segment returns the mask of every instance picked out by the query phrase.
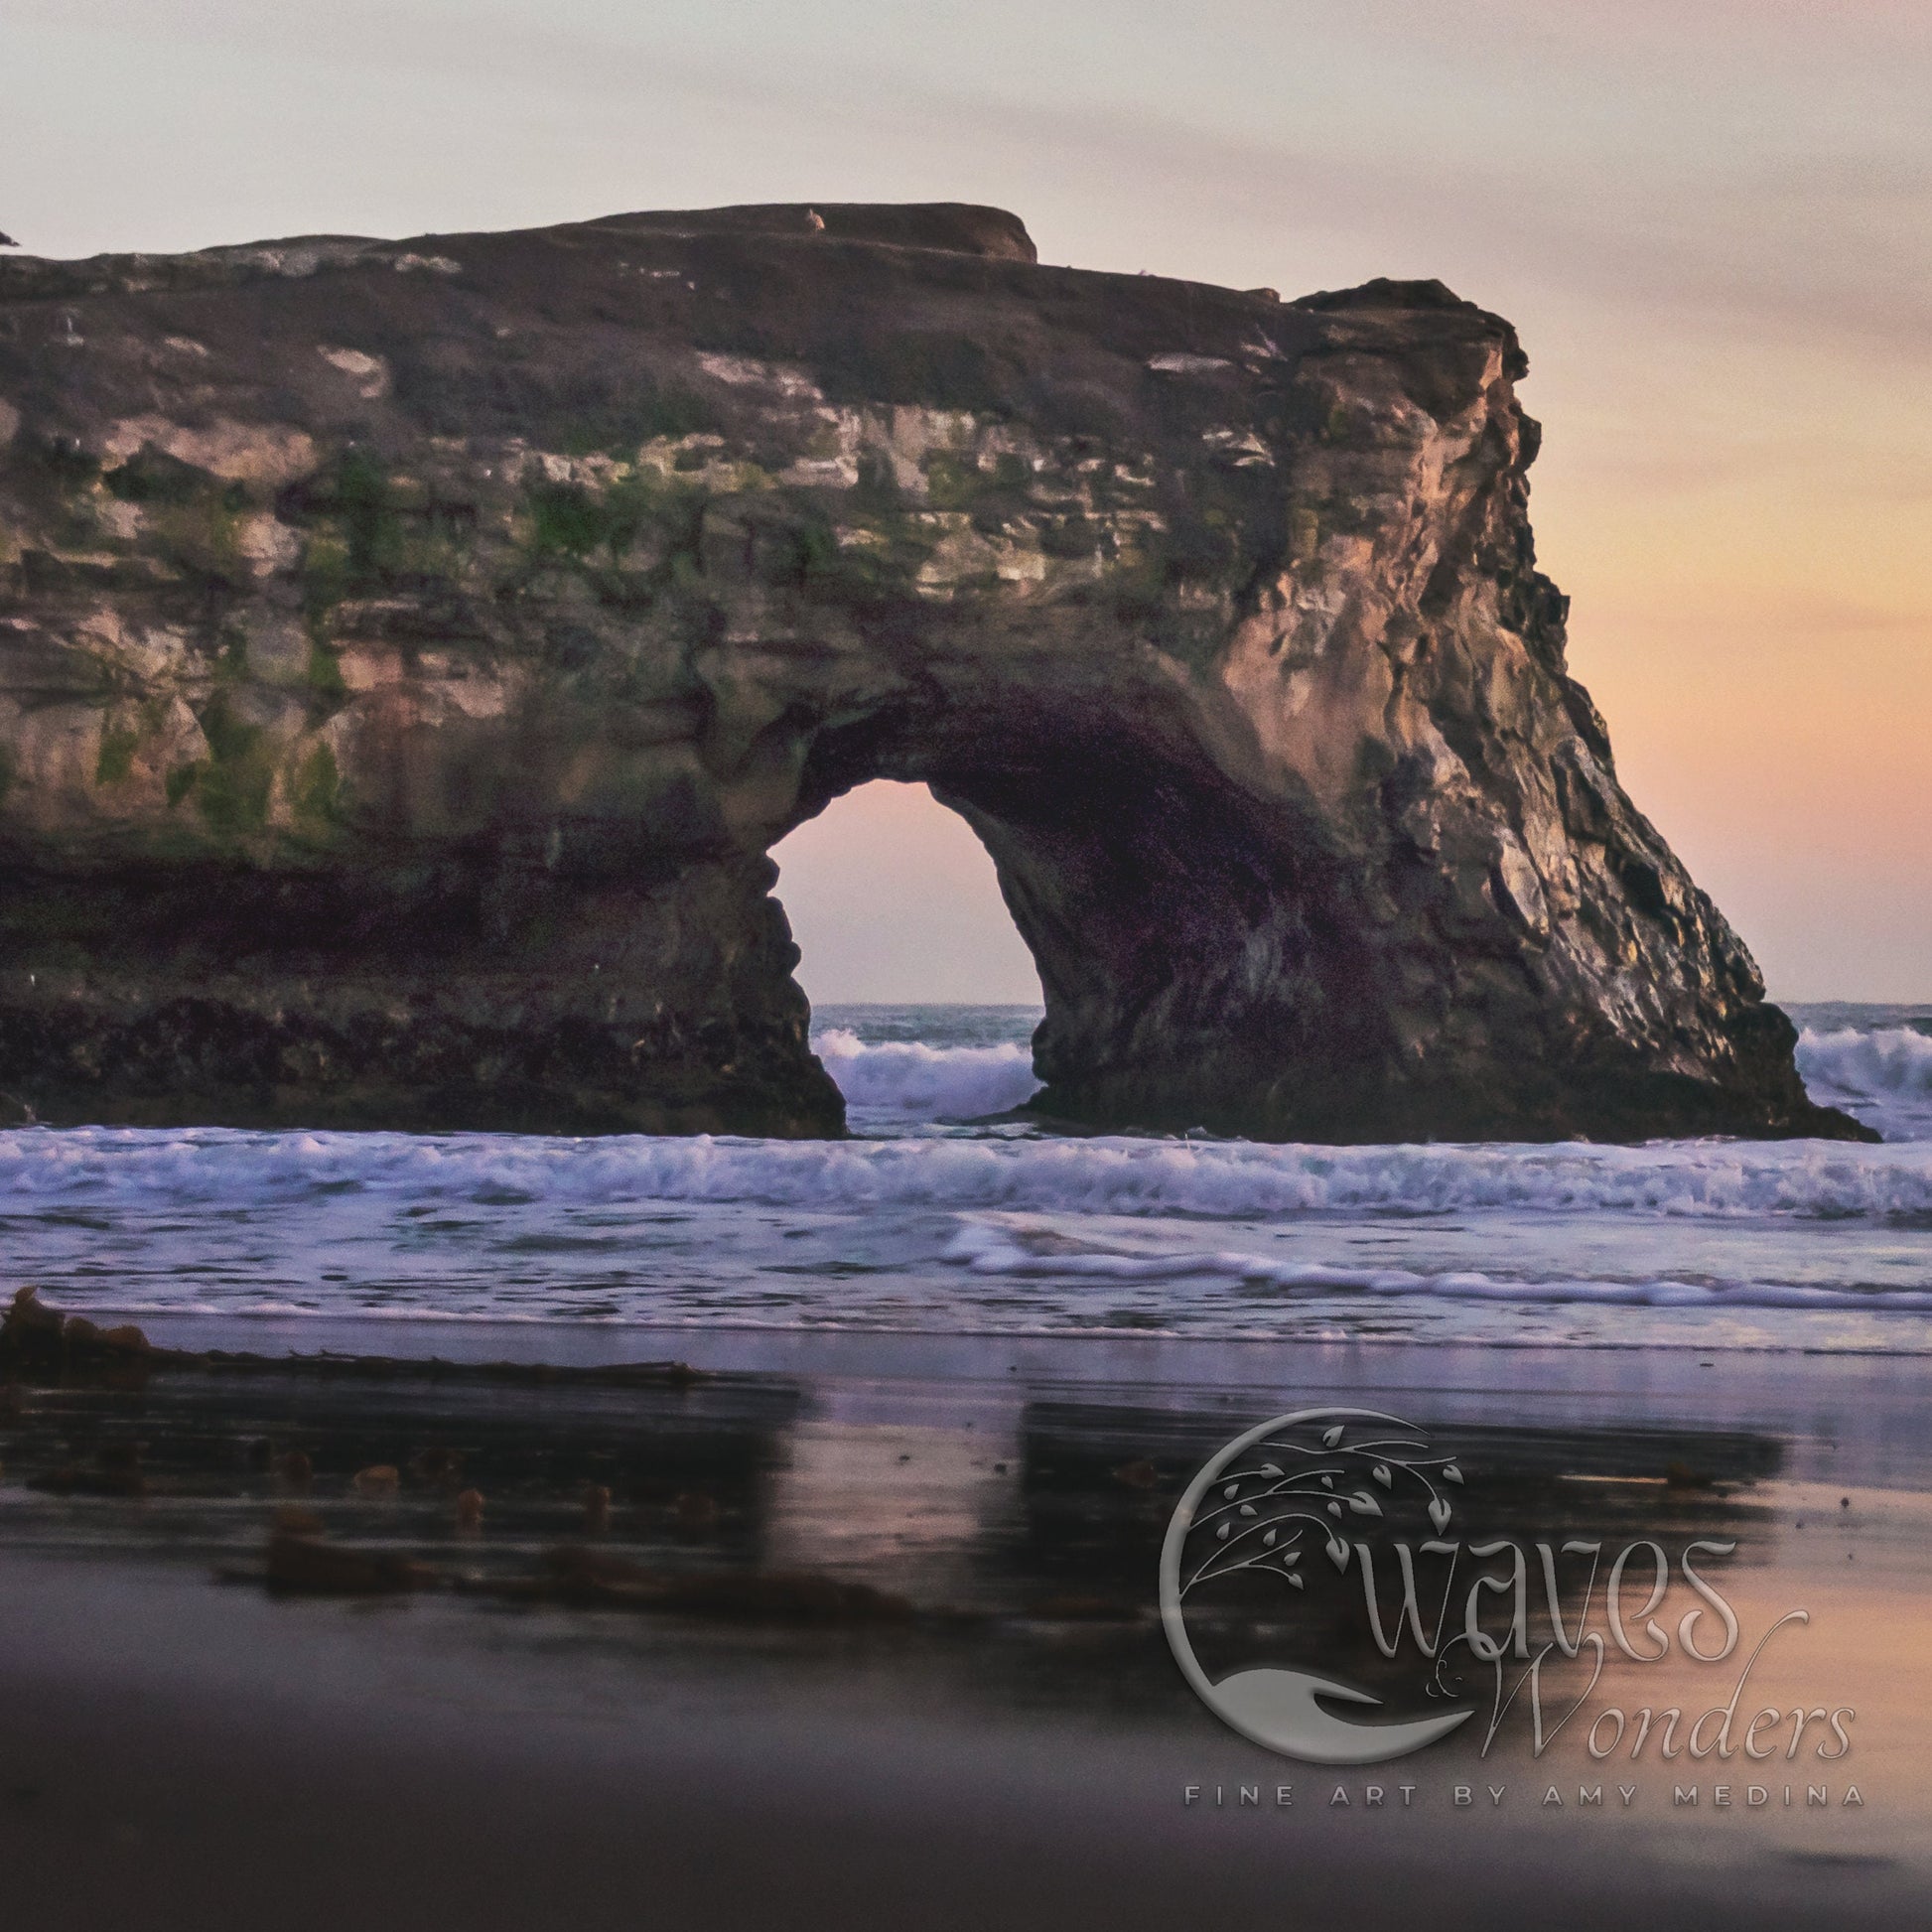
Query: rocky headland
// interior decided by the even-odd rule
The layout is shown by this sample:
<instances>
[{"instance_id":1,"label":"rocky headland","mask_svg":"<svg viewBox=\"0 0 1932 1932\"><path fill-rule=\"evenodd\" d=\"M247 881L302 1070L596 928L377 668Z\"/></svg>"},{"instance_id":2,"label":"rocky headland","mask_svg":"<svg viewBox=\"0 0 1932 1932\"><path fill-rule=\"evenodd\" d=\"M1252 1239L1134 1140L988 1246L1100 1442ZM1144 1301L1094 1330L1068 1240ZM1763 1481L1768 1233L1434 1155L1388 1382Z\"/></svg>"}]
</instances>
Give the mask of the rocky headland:
<instances>
[{"instance_id":1,"label":"rocky headland","mask_svg":"<svg viewBox=\"0 0 1932 1932\"><path fill-rule=\"evenodd\" d=\"M38 1121L836 1134L844 1109L812 1051L769 847L844 790L878 776L927 781L983 838L1045 987L1038 1107L1063 1122L1317 1139L1864 1134L1808 1101L1749 953L1619 787L1602 719L1564 666L1566 599L1535 569L1525 480L1539 437L1513 392L1527 365L1509 325L1428 282L1303 297L1042 267L1017 218L977 207L798 207L622 216L536 231L376 241L323 236L183 255L0 261L0 1109Z\"/></svg>"}]
</instances>

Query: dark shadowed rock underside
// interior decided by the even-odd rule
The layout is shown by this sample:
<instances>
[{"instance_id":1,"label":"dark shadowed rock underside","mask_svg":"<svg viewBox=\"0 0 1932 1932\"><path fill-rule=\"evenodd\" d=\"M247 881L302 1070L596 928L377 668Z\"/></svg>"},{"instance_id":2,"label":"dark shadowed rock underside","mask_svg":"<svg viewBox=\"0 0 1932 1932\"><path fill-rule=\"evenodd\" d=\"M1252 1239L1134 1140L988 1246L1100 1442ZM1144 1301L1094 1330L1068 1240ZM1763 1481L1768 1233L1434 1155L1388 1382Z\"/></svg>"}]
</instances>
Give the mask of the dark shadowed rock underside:
<instances>
[{"instance_id":1,"label":"dark shadowed rock underside","mask_svg":"<svg viewBox=\"0 0 1932 1932\"><path fill-rule=\"evenodd\" d=\"M1565 599L1535 570L1524 478L1538 440L1512 389L1526 365L1509 326L1431 283L1383 283L1303 299L1038 266L1020 222L989 208L825 207L633 215L538 231L377 242L328 236L171 257L0 261L0 1103L40 1120L835 1133L843 1107L814 1056L768 848L844 790L878 776L927 781L983 838L1045 986L1040 1108L1064 1121L1337 1139L1860 1133L1804 1098L1790 1029L1739 941L1620 789L1601 719L1564 667Z\"/></svg>"}]
</instances>

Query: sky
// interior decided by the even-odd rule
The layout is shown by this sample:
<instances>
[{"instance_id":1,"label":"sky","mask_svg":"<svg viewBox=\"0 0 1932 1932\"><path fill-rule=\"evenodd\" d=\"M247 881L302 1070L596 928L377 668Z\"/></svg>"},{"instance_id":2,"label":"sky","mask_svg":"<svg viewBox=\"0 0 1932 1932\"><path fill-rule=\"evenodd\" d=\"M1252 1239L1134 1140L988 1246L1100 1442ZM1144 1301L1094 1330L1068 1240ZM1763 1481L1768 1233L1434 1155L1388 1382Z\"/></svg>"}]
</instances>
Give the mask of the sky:
<instances>
[{"instance_id":1,"label":"sky","mask_svg":"<svg viewBox=\"0 0 1932 1932\"><path fill-rule=\"evenodd\" d=\"M1608 717L1623 781L1753 948L1776 997L1932 1000L1932 8L1913 0L820 0L652 5L635 0L0 0L0 227L41 254L179 248L307 231L406 235L753 201L945 199L1000 204L1025 216L1045 260L1307 292L1386 276L1434 276L1516 323L1533 363L1521 394L1547 430L1531 492L1542 564L1573 597L1572 665ZM814 999L1032 998L1031 971L971 834L915 787L874 787L840 801L777 853Z\"/></svg>"}]
</instances>

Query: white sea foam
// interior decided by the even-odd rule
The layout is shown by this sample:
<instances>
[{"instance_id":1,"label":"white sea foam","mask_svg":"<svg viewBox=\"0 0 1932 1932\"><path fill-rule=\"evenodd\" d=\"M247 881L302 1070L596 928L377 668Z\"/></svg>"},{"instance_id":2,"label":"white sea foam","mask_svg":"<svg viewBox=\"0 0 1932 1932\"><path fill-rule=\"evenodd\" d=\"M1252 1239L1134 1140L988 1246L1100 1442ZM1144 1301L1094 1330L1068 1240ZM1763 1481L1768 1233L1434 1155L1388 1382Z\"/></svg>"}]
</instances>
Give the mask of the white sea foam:
<instances>
[{"instance_id":1,"label":"white sea foam","mask_svg":"<svg viewBox=\"0 0 1932 1932\"><path fill-rule=\"evenodd\" d=\"M1932 1037L1907 1026L1872 1030L1849 1028L1803 1032L1796 1060L1813 1099L1851 1111L1892 1140L1932 1138Z\"/></svg>"},{"instance_id":2,"label":"white sea foam","mask_svg":"<svg viewBox=\"0 0 1932 1932\"><path fill-rule=\"evenodd\" d=\"M1640 1146L1447 1145L1343 1148L1119 1138L776 1142L708 1137L568 1139L507 1135L419 1136L394 1133L253 1133L235 1130L25 1129L0 1133L0 1212L40 1212L50 1208L258 1207L354 1195L507 1205L523 1203L753 1202L808 1208L1004 1209L1254 1219L1309 1213L1421 1215L1497 1209L1702 1218L1762 1216L1883 1217L1932 1215L1932 1141L1868 1147L1819 1142L1677 1142Z\"/></svg>"},{"instance_id":3,"label":"white sea foam","mask_svg":"<svg viewBox=\"0 0 1932 1932\"><path fill-rule=\"evenodd\" d=\"M1023 1104L1038 1088L1029 1048L1016 1044L934 1046L921 1041L866 1042L851 1029L831 1028L814 1036L812 1045L853 1109L917 1121L961 1121L1004 1112Z\"/></svg>"},{"instance_id":4,"label":"white sea foam","mask_svg":"<svg viewBox=\"0 0 1932 1932\"><path fill-rule=\"evenodd\" d=\"M1402 1268L1354 1266L1321 1260L1289 1260L1242 1250L1214 1249L1172 1242L1163 1248L1071 1234L1063 1227L1007 1215L966 1221L946 1246L945 1257L981 1275L1060 1282L1070 1278L1109 1283L1229 1283L1315 1295L1350 1293L1387 1297L1425 1296L1454 1301L1527 1304L1581 1304L1701 1309L1858 1310L1874 1313L1932 1313L1932 1290L1821 1286L1750 1279L1721 1280L1647 1277L1625 1280L1579 1278L1509 1279L1470 1269L1430 1272Z\"/></svg>"}]
</instances>

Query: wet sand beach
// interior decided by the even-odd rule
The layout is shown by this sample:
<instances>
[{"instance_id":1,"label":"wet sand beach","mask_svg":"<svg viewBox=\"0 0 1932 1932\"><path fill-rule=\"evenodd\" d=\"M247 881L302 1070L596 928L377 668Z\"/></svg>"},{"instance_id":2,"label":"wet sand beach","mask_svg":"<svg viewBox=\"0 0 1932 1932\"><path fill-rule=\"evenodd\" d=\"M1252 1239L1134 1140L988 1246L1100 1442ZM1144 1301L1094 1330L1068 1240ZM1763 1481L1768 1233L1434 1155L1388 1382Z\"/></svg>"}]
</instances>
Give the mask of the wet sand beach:
<instances>
[{"instance_id":1,"label":"wet sand beach","mask_svg":"<svg viewBox=\"0 0 1932 1932\"><path fill-rule=\"evenodd\" d=\"M449 1356L501 1357L505 1335L421 1336L445 1363L17 1374L0 1421L0 1844L12 1919L55 1926L832 1926L1518 1925L1900 1926L1932 1898L1931 1807L1917 1771L1932 1714L1932 1661L1922 1636L1932 1440L1909 1357L1578 1350L575 1330L557 1354L684 1360L694 1373L621 1382L472 1374ZM1539 1754L1520 1703L1483 1752L1481 1724L1394 1764L1325 1768L1265 1752L1219 1725L1182 1683L1155 1615L1159 1546L1180 1488L1215 1447L1268 1416L1327 1404L1390 1412L1458 1447L1484 1533L1731 1545L1718 1567L1742 1639L1726 1664L1620 1663ZM1746 1704L1850 1711L1844 1755L1819 1721L1796 1758L1590 1756L1581 1727L1609 1706L1722 1706L1758 1640ZM412 1589L268 1587L279 1534L411 1578ZM235 1324L153 1323L158 1343L237 1346ZM368 1333L305 1322L302 1345L364 1353ZM263 1322L246 1344L272 1356L287 1340Z\"/></svg>"}]
</instances>

